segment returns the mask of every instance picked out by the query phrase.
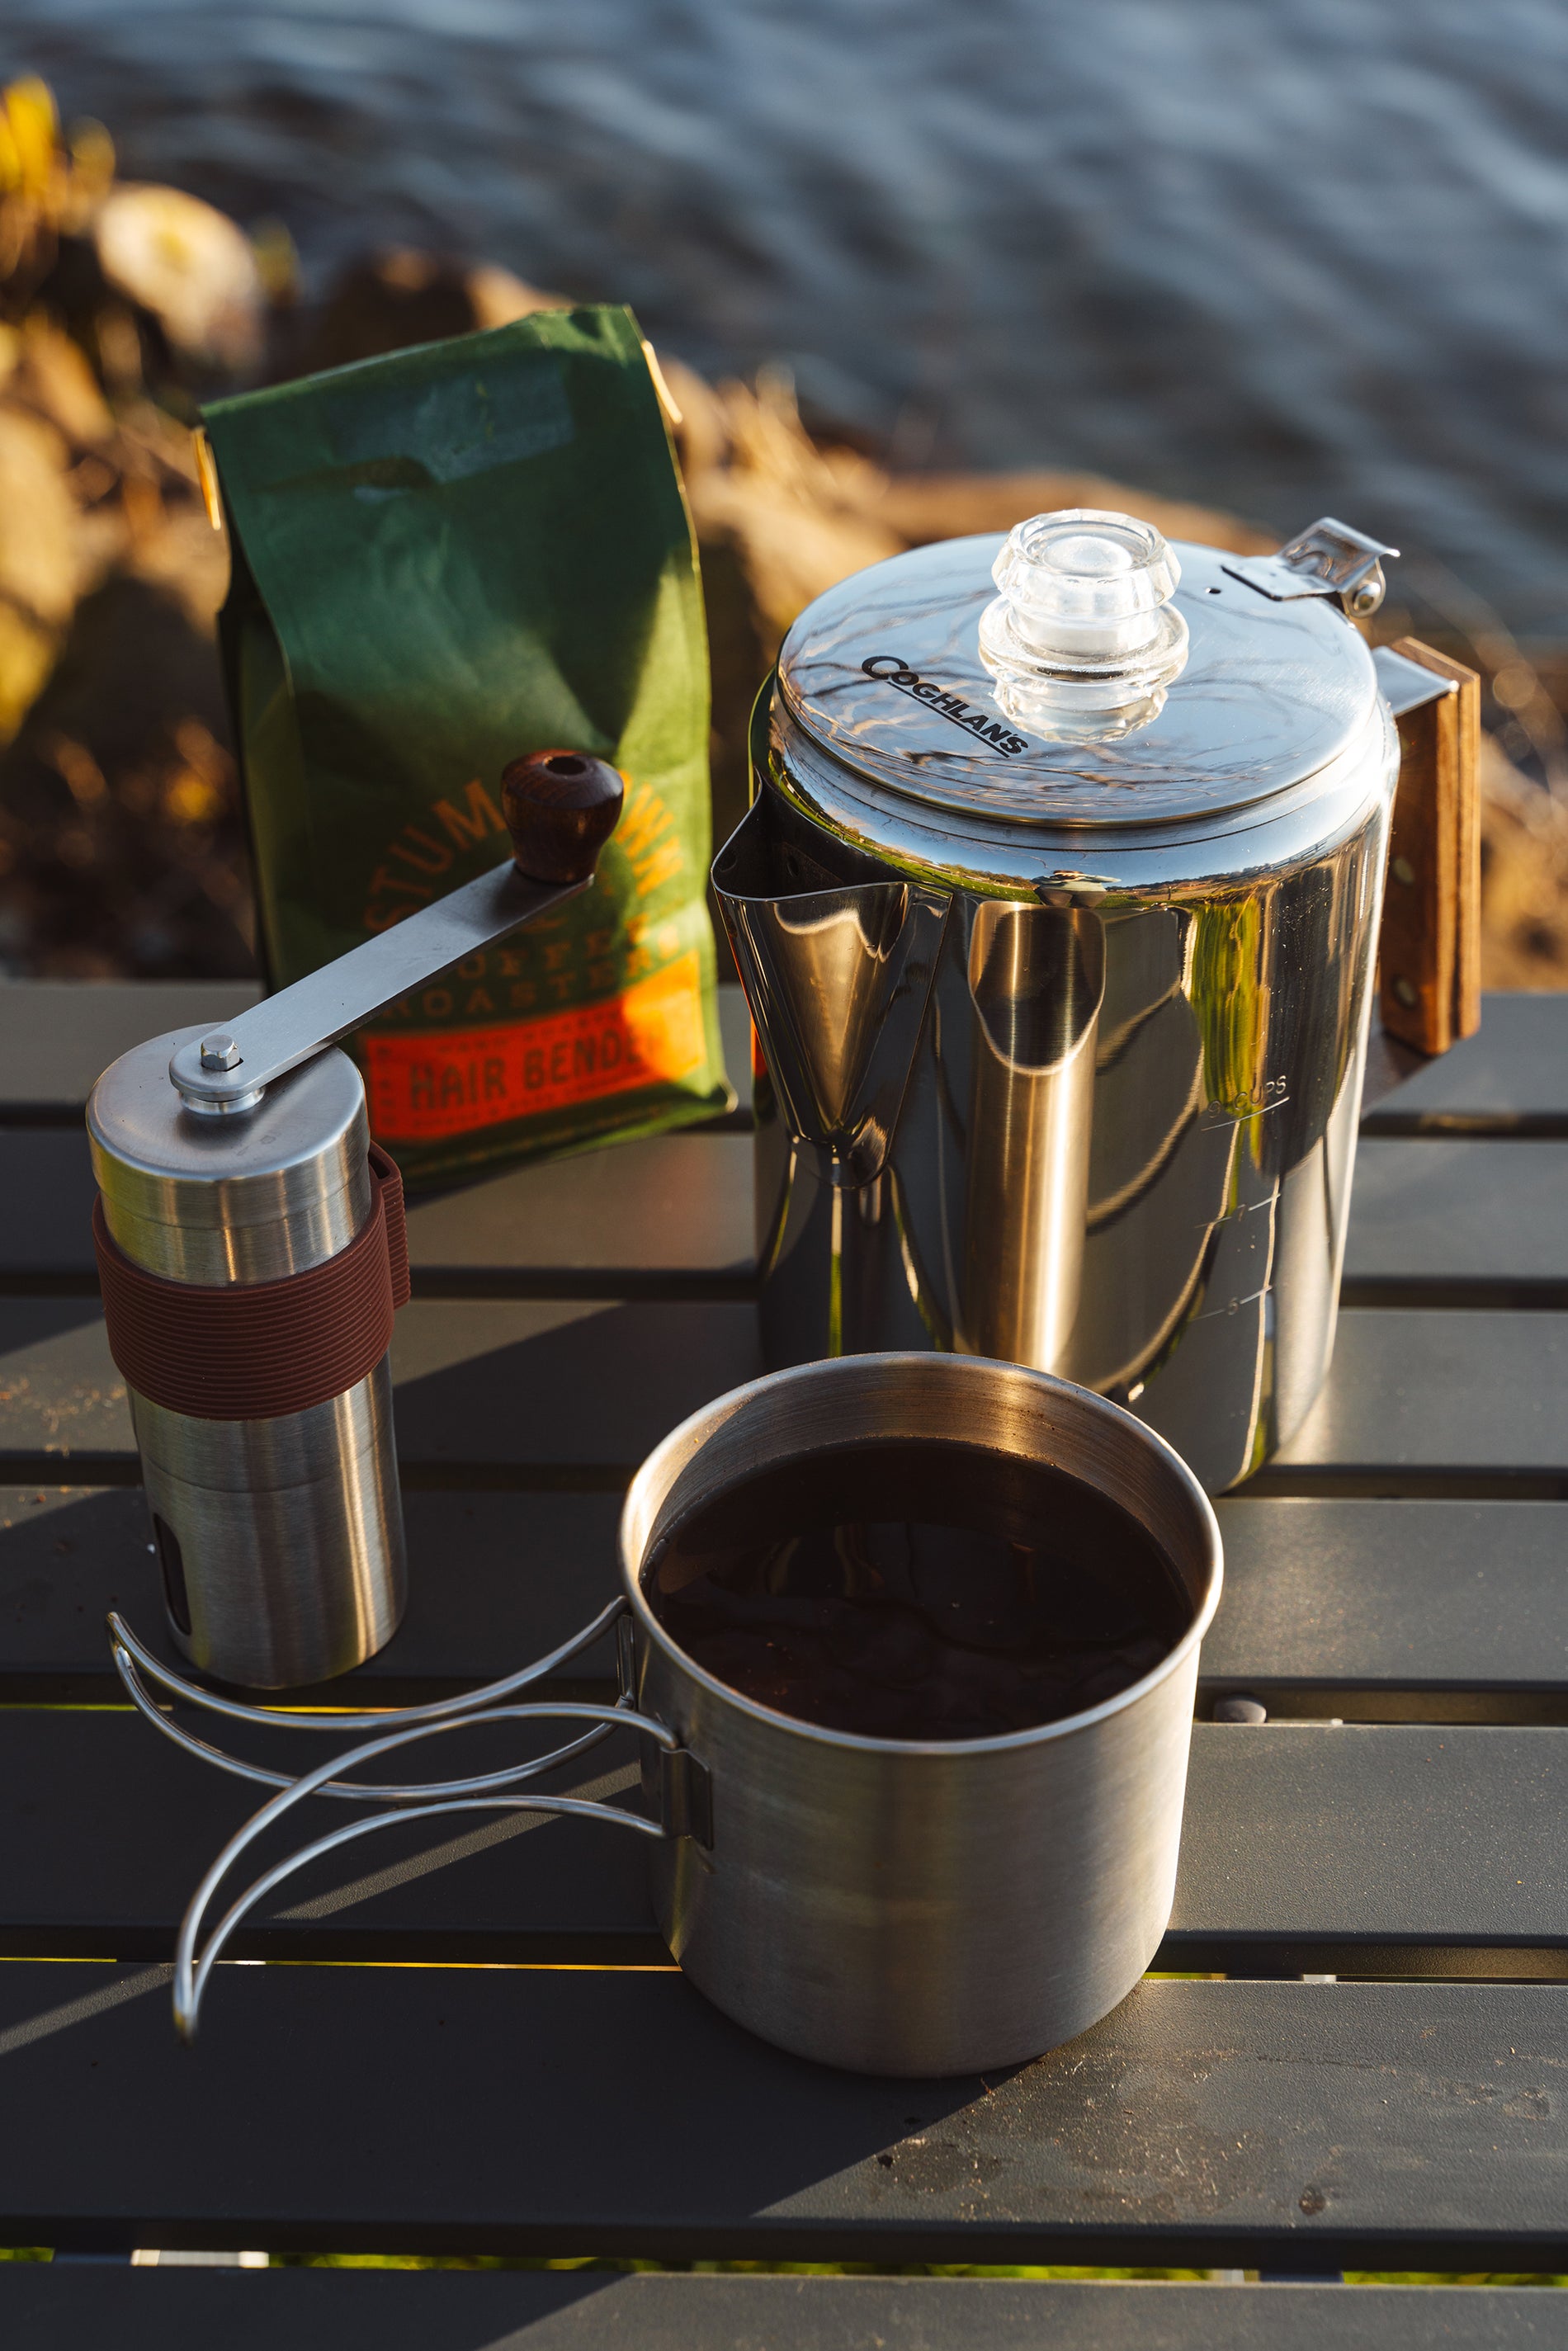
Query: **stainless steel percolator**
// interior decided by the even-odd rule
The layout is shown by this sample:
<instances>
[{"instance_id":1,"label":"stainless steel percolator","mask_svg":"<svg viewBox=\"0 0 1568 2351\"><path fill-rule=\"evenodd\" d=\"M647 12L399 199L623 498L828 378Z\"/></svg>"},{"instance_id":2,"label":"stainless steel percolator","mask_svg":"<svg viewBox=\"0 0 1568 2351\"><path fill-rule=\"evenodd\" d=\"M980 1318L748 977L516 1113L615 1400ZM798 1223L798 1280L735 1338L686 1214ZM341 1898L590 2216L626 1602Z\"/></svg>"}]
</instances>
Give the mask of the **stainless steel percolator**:
<instances>
[{"instance_id":1,"label":"stainless steel percolator","mask_svg":"<svg viewBox=\"0 0 1568 2351\"><path fill-rule=\"evenodd\" d=\"M647 1840L657 1920L683 1970L716 2006L770 2043L840 2067L907 2076L959 2074L1024 2061L1086 2029L1123 1999L1152 1961L1172 1908L1200 1642L1219 1599L1219 1531L1206 1493L1170 1447L1131 1415L1080 1387L1012 1364L929 1353L852 1356L769 1375L718 1399L669 1435L636 1473L622 1515L622 1594L572 1641L484 1690L423 1708L344 1718L251 1708L180 1680L111 1616L115 1662L133 1700L165 1736L277 1792L230 1843L203 1879L179 1933L174 1989L175 2022L189 2037L214 1964L235 1928L293 1871L393 1822L506 1808L574 1814L616 1824ZM925 1742L878 1740L816 1727L747 1698L695 1664L648 1608L643 1582L664 1531L742 1478L826 1446L955 1437L1083 1480L1123 1506L1159 1544L1182 1582L1191 1614L1187 1629L1155 1668L1118 1696L1063 1720L992 1739ZM555 1718L591 1726L556 1752L474 1778L379 1787L347 1776L410 1745L476 1723L533 1724ZM334 1731L354 1722L376 1735L296 1782L220 1753L162 1711L152 1688L251 1726ZM330 1832L266 1872L233 1901L202 1945L205 1918L230 1868L263 1833L308 1794L387 1806ZM523 1786L622 1728L642 1741L645 1814ZM525 1692L617 1624L622 1692L616 1707L528 1700Z\"/></svg>"},{"instance_id":2,"label":"stainless steel percolator","mask_svg":"<svg viewBox=\"0 0 1568 2351\"><path fill-rule=\"evenodd\" d=\"M278 1687L319 1681L357 1666L389 1639L403 1609L405 1571L388 1356L393 1311L408 1295L401 1189L393 1164L371 1144L360 1071L333 1041L451 964L551 911L586 885L621 809L622 785L613 769L573 753L542 753L508 769L505 799L517 856L258 1005L222 1029L189 1029L153 1038L120 1058L96 1081L86 1113L98 1194L94 1231L110 1349L127 1384L171 1626L179 1646L209 1674L245 1686Z\"/></svg>"},{"instance_id":3,"label":"stainless steel percolator","mask_svg":"<svg viewBox=\"0 0 1568 2351\"><path fill-rule=\"evenodd\" d=\"M795 622L753 720L754 805L713 866L714 881L767 1065L757 1084L757 1221L764 1356L773 1365L866 1350L915 1348L1004 1357L1065 1375L1124 1404L1173 1443L1211 1491L1238 1480L1300 1425L1326 1372L1333 1338L1391 803L1400 768L1395 717L1455 688L1455 680L1364 643L1354 623L1381 601L1385 548L1326 520L1270 559L1167 544L1151 526L1113 512L1071 511L900 555L829 590Z\"/></svg>"}]
</instances>

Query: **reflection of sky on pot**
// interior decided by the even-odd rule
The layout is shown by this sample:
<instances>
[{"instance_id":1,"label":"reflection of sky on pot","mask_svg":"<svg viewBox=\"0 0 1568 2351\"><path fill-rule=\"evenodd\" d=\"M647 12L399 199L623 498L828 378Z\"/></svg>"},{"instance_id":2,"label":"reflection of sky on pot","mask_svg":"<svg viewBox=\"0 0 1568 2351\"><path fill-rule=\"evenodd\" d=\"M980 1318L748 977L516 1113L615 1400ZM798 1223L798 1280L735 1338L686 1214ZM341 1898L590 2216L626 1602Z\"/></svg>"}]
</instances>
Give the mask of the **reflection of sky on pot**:
<instances>
[{"instance_id":1,"label":"reflection of sky on pot","mask_svg":"<svg viewBox=\"0 0 1568 2351\"><path fill-rule=\"evenodd\" d=\"M903 463L1069 461L1236 507L1287 528L1326 508L1457 569L1528 634L1568 635L1568 12L1550 0L6 0L0 65L48 73L68 108L105 118L132 173L177 179L239 214L285 215L313 268L373 237L462 246L567 291L632 298L653 335L707 369L786 358L810 402L893 442Z\"/></svg>"}]
</instances>

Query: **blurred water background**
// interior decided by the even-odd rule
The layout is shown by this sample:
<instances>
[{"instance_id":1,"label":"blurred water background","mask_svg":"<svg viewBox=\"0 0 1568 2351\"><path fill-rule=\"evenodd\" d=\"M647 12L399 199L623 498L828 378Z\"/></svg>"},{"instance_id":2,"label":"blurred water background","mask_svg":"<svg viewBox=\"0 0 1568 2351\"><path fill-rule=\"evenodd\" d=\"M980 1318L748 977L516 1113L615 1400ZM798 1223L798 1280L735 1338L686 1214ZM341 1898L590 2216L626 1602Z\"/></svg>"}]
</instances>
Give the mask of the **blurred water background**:
<instances>
[{"instance_id":1,"label":"blurred water background","mask_svg":"<svg viewBox=\"0 0 1568 2351\"><path fill-rule=\"evenodd\" d=\"M0 0L0 973L201 975L253 968L253 906L239 789L213 636L227 553L207 524L188 426L212 393L513 319L545 299L630 300L666 362L685 414L676 436L701 554L712 670L714 831L722 838L746 802L746 714L786 627L824 587L899 549L1067 504L1124 504L1171 535L1256 549L1329 511L1402 548L1375 632L1417 632L1482 673L1482 967L1489 987L1568 987L1568 7L1551 0Z\"/></svg>"},{"instance_id":2,"label":"blurred water background","mask_svg":"<svg viewBox=\"0 0 1568 2351\"><path fill-rule=\"evenodd\" d=\"M308 287L368 244L393 240L486 258L578 298L630 299L654 340L712 376L772 362L792 370L806 412L899 467L1076 465L1234 509L1285 532L1328 509L1403 547L1403 595L1473 628L1489 605L1527 645L1568 642L1568 17L1556 0L5 0L0 71L46 74L65 111L110 123L125 175L174 182L245 221L281 217L298 242Z\"/></svg>"}]
</instances>

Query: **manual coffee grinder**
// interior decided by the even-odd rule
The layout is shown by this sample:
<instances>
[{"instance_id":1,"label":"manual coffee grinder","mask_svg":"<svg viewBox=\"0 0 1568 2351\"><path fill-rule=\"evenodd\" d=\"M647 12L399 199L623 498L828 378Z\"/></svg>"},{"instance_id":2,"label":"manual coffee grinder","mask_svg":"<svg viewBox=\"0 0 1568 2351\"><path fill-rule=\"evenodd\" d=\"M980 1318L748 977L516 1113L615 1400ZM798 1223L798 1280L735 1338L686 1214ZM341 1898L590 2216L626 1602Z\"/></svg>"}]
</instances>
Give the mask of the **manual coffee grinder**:
<instances>
[{"instance_id":1,"label":"manual coffee grinder","mask_svg":"<svg viewBox=\"0 0 1568 2351\"><path fill-rule=\"evenodd\" d=\"M502 792L515 857L255 1007L224 1028L193 1028L152 1038L113 1062L93 1087L86 1116L99 1194L92 1220L110 1352L127 1384L170 1623L179 1647L211 1676L246 1686L274 1687L316 1683L355 1667L386 1643L402 1613L405 1571L388 1354L394 1310L409 1296L401 1184L394 1164L370 1140L362 1078L335 1041L463 957L546 915L586 886L622 809L622 779L602 762L570 752L541 752L507 768Z\"/></svg>"},{"instance_id":2,"label":"manual coffee grinder","mask_svg":"<svg viewBox=\"0 0 1568 2351\"><path fill-rule=\"evenodd\" d=\"M1392 810L1395 877L1383 933L1385 1024L1431 1051L1476 1022L1475 678L1422 646L1372 652L1354 624L1378 607L1387 548L1326 519L1270 558L1176 546L1131 516L1076 509L900 555L831 589L794 622L753 723L754 806L715 862L714 879L767 1066L756 1090L763 1349L770 1366L868 1350L925 1348L996 1357L1064 1375L1128 1406L1176 1447L1211 1491L1233 1484L1300 1426L1325 1374L1333 1343Z\"/></svg>"}]
</instances>

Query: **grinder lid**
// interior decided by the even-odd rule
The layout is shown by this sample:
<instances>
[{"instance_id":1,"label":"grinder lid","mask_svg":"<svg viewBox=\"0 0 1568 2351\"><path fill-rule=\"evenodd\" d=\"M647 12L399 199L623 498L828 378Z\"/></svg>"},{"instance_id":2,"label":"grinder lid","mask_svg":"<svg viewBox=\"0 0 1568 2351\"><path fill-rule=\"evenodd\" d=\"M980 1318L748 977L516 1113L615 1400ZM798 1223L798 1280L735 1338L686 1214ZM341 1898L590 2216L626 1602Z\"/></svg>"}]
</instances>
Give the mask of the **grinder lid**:
<instances>
[{"instance_id":1,"label":"grinder lid","mask_svg":"<svg viewBox=\"0 0 1568 2351\"><path fill-rule=\"evenodd\" d=\"M185 1105L168 1076L171 1055L177 1047L212 1033L209 1023L151 1038L119 1059L98 1080L88 1101L87 1122L93 1165L110 1235L133 1263L170 1280L211 1285L277 1280L319 1263L348 1246L371 1209L363 1081L348 1055L330 1048L274 1081L255 1109L235 1116L201 1115Z\"/></svg>"},{"instance_id":2,"label":"grinder lid","mask_svg":"<svg viewBox=\"0 0 1568 2351\"><path fill-rule=\"evenodd\" d=\"M1083 510L1034 517L1008 535L967 538L905 552L841 582L809 605L786 636L779 678L784 709L819 746L875 784L936 810L1014 825L1146 826L1239 811L1310 778L1351 747L1366 727L1377 690L1368 647L1317 577L1291 578L1278 561L1244 565L1211 548L1166 541L1149 526L1128 516ZM1274 578L1268 589L1251 583L1246 570Z\"/></svg>"}]
</instances>

